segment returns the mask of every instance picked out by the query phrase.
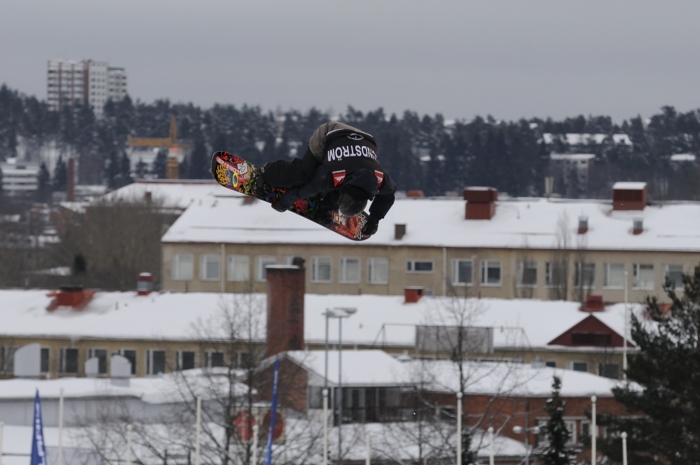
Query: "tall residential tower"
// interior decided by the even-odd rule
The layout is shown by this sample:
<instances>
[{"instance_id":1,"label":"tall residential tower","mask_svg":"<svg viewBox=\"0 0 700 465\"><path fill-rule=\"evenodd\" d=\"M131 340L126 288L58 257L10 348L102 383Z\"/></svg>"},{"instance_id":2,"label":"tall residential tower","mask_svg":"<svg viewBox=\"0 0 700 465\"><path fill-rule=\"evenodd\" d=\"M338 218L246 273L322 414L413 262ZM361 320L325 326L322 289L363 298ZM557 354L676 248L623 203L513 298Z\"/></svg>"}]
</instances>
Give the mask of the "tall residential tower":
<instances>
[{"instance_id":1,"label":"tall residential tower","mask_svg":"<svg viewBox=\"0 0 700 465\"><path fill-rule=\"evenodd\" d=\"M109 67L107 62L91 60L49 60L47 78L47 101L51 110L59 110L67 105L80 104L89 104L97 116L101 116L106 102L111 99L117 101L123 99L126 95L126 73L124 68Z\"/></svg>"}]
</instances>

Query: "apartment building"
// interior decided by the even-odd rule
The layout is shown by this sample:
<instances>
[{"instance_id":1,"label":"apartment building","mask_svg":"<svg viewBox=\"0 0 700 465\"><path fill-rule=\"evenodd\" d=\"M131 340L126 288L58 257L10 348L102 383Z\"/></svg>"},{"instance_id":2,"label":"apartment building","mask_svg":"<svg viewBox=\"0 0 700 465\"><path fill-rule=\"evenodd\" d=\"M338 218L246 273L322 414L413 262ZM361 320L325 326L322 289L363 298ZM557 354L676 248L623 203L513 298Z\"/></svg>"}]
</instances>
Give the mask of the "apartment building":
<instances>
[{"instance_id":1,"label":"apartment building","mask_svg":"<svg viewBox=\"0 0 700 465\"><path fill-rule=\"evenodd\" d=\"M65 106L71 106L75 104L87 104L91 106L97 116L102 116L104 106L109 99L120 100L126 96L126 73L124 68L110 67L106 61L84 60L49 60L47 72L47 101L49 108L55 111L59 111Z\"/></svg>"},{"instance_id":2,"label":"apartment building","mask_svg":"<svg viewBox=\"0 0 700 465\"><path fill-rule=\"evenodd\" d=\"M267 265L288 263L297 255L307 262L307 291L316 294L361 294L402 295L407 287L421 287L427 295L444 296L454 294L496 298L527 298L583 301L589 295L601 296L604 302L639 302L652 295L666 301L663 285L667 277L678 291L682 286L681 277L700 263L700 246L696 236L700 223L700 202L685 202L648 204L645 183L616 183L611 201L523 198L498 200L495 189L467 188L463 199L399 198L374 236L363 242L351 242L290 213L276 213L267 204L225 191L192 203L162 238L163 264L163 289L170 291L229 292L264 292Z\"/></svg>"}]
</instances>

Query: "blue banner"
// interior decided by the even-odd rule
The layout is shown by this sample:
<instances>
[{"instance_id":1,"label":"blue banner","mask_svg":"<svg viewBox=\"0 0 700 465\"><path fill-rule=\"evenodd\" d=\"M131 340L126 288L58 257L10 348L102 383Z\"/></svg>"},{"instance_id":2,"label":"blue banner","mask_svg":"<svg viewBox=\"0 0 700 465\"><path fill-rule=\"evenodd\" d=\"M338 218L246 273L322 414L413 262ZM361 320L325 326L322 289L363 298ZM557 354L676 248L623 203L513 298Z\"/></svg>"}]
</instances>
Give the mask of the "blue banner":
<instances>
[{"instance_id":1,"label":"blue banner","mask_svg":"<svg viewBox=\"0 0 700 465\"><path fill-rule=\"evenodd\" d=\"M281 359L277 358L274 367L274 375L272 399L270 423L268 437L265 465L271 465L273 436L275 426L277 405L278 389L278 380L280 360Z\"/></svg>"},{"instance_id":2,"label":"blue banner","mask_svg":"<svg viewBox=\"0 0 700 465\"><path fill-rule=\"evenodd\" d=\"M44 441L43 428L41 407L41 403L38 390L37 390L34 403L34 419L33 423L32 446L31 461L30 465L47 465L45 446Z\"/></svg>"}]
</instances>

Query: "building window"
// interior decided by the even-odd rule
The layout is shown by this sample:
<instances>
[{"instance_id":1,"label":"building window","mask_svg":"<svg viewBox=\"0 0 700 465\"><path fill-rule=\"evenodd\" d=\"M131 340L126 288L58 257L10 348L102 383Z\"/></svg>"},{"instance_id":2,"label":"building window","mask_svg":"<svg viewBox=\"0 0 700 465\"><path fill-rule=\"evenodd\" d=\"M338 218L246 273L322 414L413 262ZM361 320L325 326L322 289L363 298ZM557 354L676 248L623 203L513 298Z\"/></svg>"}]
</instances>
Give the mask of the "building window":
<instances>
[{"instance_id":1,"label":"building window","mask_svg":"<svg viewBox=\"0 0 700 465\"><path fill-rule=\"evenodd\" d=\"M617 363L598 363L598 375L604 377L612 379L620 379L620 365Z\"/></svg>"},{"instance_id":2,"label":"building window","mask_svg":"<svg viewBox=\"0 0 700 465\"><path fill-rule=\"evenodd\" d=\"M532 262L518 261L517 264L517 285L527 287L535 287L537 284L537 262Z\"/></svg>"},{"instance_id":3,"label":"building window","mask_svg":"<svg viewBox=\"0 0 700 465\"><path fill-rule=\"evenodd\" d=\"M575 287L591 289L595 287L595 264L591 263L584 263L578 262L575 267L574 279L574 283Z\"/></svg>"},{"instance_id":4,"label":"building window","mask_svg":"<svg viewBox=\"0 0 700 465\"><path fill-rule=\"evenodd\" d=\"M473 282L473 260L453 260L452 265L452 285L471 285Z\"/></svg>"},{"instance_id":5,"label":"building window","mask_svg":"<svg viewBox=\"0 0 700 465\"><path fill-rule=\"evenodd\" d=\"M191 369L195 368L195 351L185 351L181 350L177 351L176 358L176 368L178 371Z\"/></svg>"},{"instance_id":6,"label":"building window","mask_svg":"<svg viewBox=\"0 0 700 465\"><path fill-rule=\"evenodd\" d=\"M634 264L634 272L633 289L654 290L654 264Z\"/></svg>"},{"instance_id":7,"label":"building window","mask_svg":"<svg viewBox=\"0 0 700 465\"><path fill-rule=\"evenodd\" d=\"M88 359L94 358L98 358L98 374L107 374L107 361L108 351L105 349L93 349L88 349Z\"/></svg>"},{"instance_id":8,"label":"building window","mask_svg":"<svg viewBox=\"0 0 700 465\"><path fill-rule=\"evenodd\" d=\"M71 374L77 374L79 365L78 361L79 355L79 350L76 348L60 348L59 367L60 373Z\"/></svg>"},{"instance_id":9,"label":"building window","mask_svg":"<svg viewBox=\"0 0 700 465\"><path fill-rule=\"evenodd\" d=\"M193 280L193 254L179 254L173 256L172 263L172 280Z\"/></svg>"},{"instance_id":10,"label":"building window","mask_svg":"<svg viewBox=\"0 0 700 465\"><path fill-rule=\"evenodd\" d=\"M165 373L166 358L164 350L147 350L146 355L146 375L156 375L160 374Z\"/></svg>"},{"instance_id":11,"label":"building window","mask_svg":"<svg viewBox=\"0 0 700 465\"><path fill-rule=\"evenodd\" d=\"M360 283L360 258L340 258L340 269L339 282L344 283Z\"/></svg>"},{"instance_id":12,"label":"building window","mask_svg":"<svg viewBox=\"0 0 700 465\"><path fill-rule=\"evenodd\" d=\"M266 269L268 266L276 264L276 257L272 256L258 256L256 259L256 280L262 282L266 281L267 270Z\"/></svg>"},{"instance_id":13,"label":"building window","mask_svg":"<svg viewBox=\"0 0 700 465\"><path fill-rule=\"evenodd\" d=\"M604 266L604 282L603 284L604 288L615 289L623 289L625 286L625 275L624 264L605 263Z\"/></svg>"},{"instance_id":14,"label":"building window","mask_svg":"<svg viewBox=\"0 0 700 465\"><path fill-rule=\"evenodd\" d=\"M313 257L312 259L311 282L322 283L327 283L331 282L331 257Z\"/></svg>"},{"instance_id":15,"label":"building window","mask_svg":"<svg viewBox=\"0 0 700 465\"><path fill-rule=\"evenodd\" d=\"M386 258L369 258L367 261L367 282L371 284L388 284L388 274L389 260Z\"/></svg>"},{"instance_id":16,"label":"building window","mask_svg":"<svg viewBox=\"0 0 700 465\"><path fill-rule=\"evenodd\" d=\"M137 356L137 351L133 349L121 349L116 353L126 358L130 362L131 366L131 374L134 375L136 374Z\"/></svg>"},{"instance_id":17,"label":"building window","mask_svg":"<svg viewBox=\"0 0 700 465\"><path fill-rule=\"evenodd\" d=\"M252 360L253 360L250 352L238 352L238 368L249 368L253 366L252 364Z\"/></svg>"},{"instance_id":18,"label":"building window","mask_svg":"<svg viewBox=\"0 0 700 465\"><path fill-rule=\"evenodd\" d=\"M10 375L14 373L15 361L15 352L17 351L17 347L9 346L0 347L0 373Z\"/></svg>"},{"instance_id":19,"label":"building window","mask_svg":"<svg viewBox=\"0 0 700 465\"><path fill-rule=\"evenodd\" d=\"M410 273L433 273L433 263L434 262L430 261L410 260L406 262L406 271Z\"/></svg>"},{"instance_id":20,"label":"building window","mask_svg":"<svg viewBox=\"0 0 700 465\"><path fill-rule=\"evenodd\" d=\"M501 261L490 261L486 260L481 262L481 285L488 286L501 286Z\"/></svg>"},{"instance_id":21,"label":"building window","mask_svg":"<svg viewBox=\"0 0 700 465\"><path fill-rule=\"evenodd\" d=\"M549 361L545 361L545 366L547 367L556 368L557 366L557 362L555 361L551 361L551 360Z\"/></svg>"},{"instance_id":22,"label":"building window","mask_svg":"<svg viewBox=\"0 0 700 465\"><path fill-rule=\"evenodd\" d=\"M50 348L42 347L40 353L40 373L48 373L50 370Z\"/></svg>"},{"instance_id":23,"label":"building window","mask_svg":"<svg viewBox=\"0 0 700 465\"><path fill-rule=\"evenodd\" d=\"M577 441L576 420L565 420L565 423L566 427L570 434L569 439L566 444L571 445L576 444Z\"/></svg>"},{"instance_id":24,"label":"building window","mask_svg":"<svg viewBox=\"0 0 700 465\"><path fill-rule=\"evenodd\" d=\"M584 419L581 423L581 435L580 435L582 439L591 437L590 436L590 430L591 430L590 426L591 426L589 421Z\"/></svg>"},{"instance_id":25,"label":"building window","mask_svg":"<svg viewBox=\"0 0 700 465\"><path fill-rule=\"evenodd\" d=\"M200 280L205 281L216 281L220 280L220 267L221 257L218 255L200 255Z\"/></svg>"},{"instance_id":26,"label":"building window","mask_svg":"<svg viewBox=\"0 0 700 465\"><path fill-rule=\"evenodd\" d=\"M683 273L683 265L666 265L666 279L671 280L672 289L679 290L683 289L683 283L682 279Z\"/></svg>"},{"instance_id":27,"label":"building window","mask_svg":"<svg viewBox=\"0 0 700 465\"><path fill-rule=\"evenodd\" d=\"M547 262L545 268L545 285L548 287L560 287L565 285L567 276L566 270L566 266L564 263L552 262Z\"/></svg>"},{"instance_id":28,"label":"building window","mask_svg":"<svg viewBox=\"0 0 700 465\"><path fill-rule=\"evenodd\" d=\"M566 369L575 371L584 372L588 372L588 366L587 362L575 361L570 361L566 363Z\"/></svg>"},{"instance_id":29,"label":"building window","mask_svg":"<svg viewBox=\"0 0 700 465\"><path fill-rule=\"evenodd\" d=\"M227 280L237 282L245 282L249 281L249 257L246 255L229 255L227 259Z\"/></svg>"},{"instance_id":30,"label":"building window","mask_svg":"<svg viewBox=\"0 0 700 465\"><path fill-rule=\"evenodd\" d=\"M211 351L205 353L205 363L206 367L210 368L215 367L221 367L225 366L224 359L224 353L219 351Z\"/></svg>"}]
</instances>

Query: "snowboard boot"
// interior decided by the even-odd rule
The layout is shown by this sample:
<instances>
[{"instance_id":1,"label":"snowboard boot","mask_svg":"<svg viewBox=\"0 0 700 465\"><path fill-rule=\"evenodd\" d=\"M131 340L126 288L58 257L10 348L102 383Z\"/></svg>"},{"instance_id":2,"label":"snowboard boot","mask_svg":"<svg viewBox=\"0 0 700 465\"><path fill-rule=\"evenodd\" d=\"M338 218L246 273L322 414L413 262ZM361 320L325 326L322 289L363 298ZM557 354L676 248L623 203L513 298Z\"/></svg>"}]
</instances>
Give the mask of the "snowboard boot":
<instances>
[{"instance_id":1,"label":"snowboard boot","mask_svg":"<svg viewBox=\"0 0 700 465\"><path fill-rule=\"evenodd\" d=\"M262 173L258 173L257 177L256 177L253 189L253 195L259 198L263 199L271 192L272 188L270 185L265 182L263 178Z\"/></svg>"}]
</instances>

